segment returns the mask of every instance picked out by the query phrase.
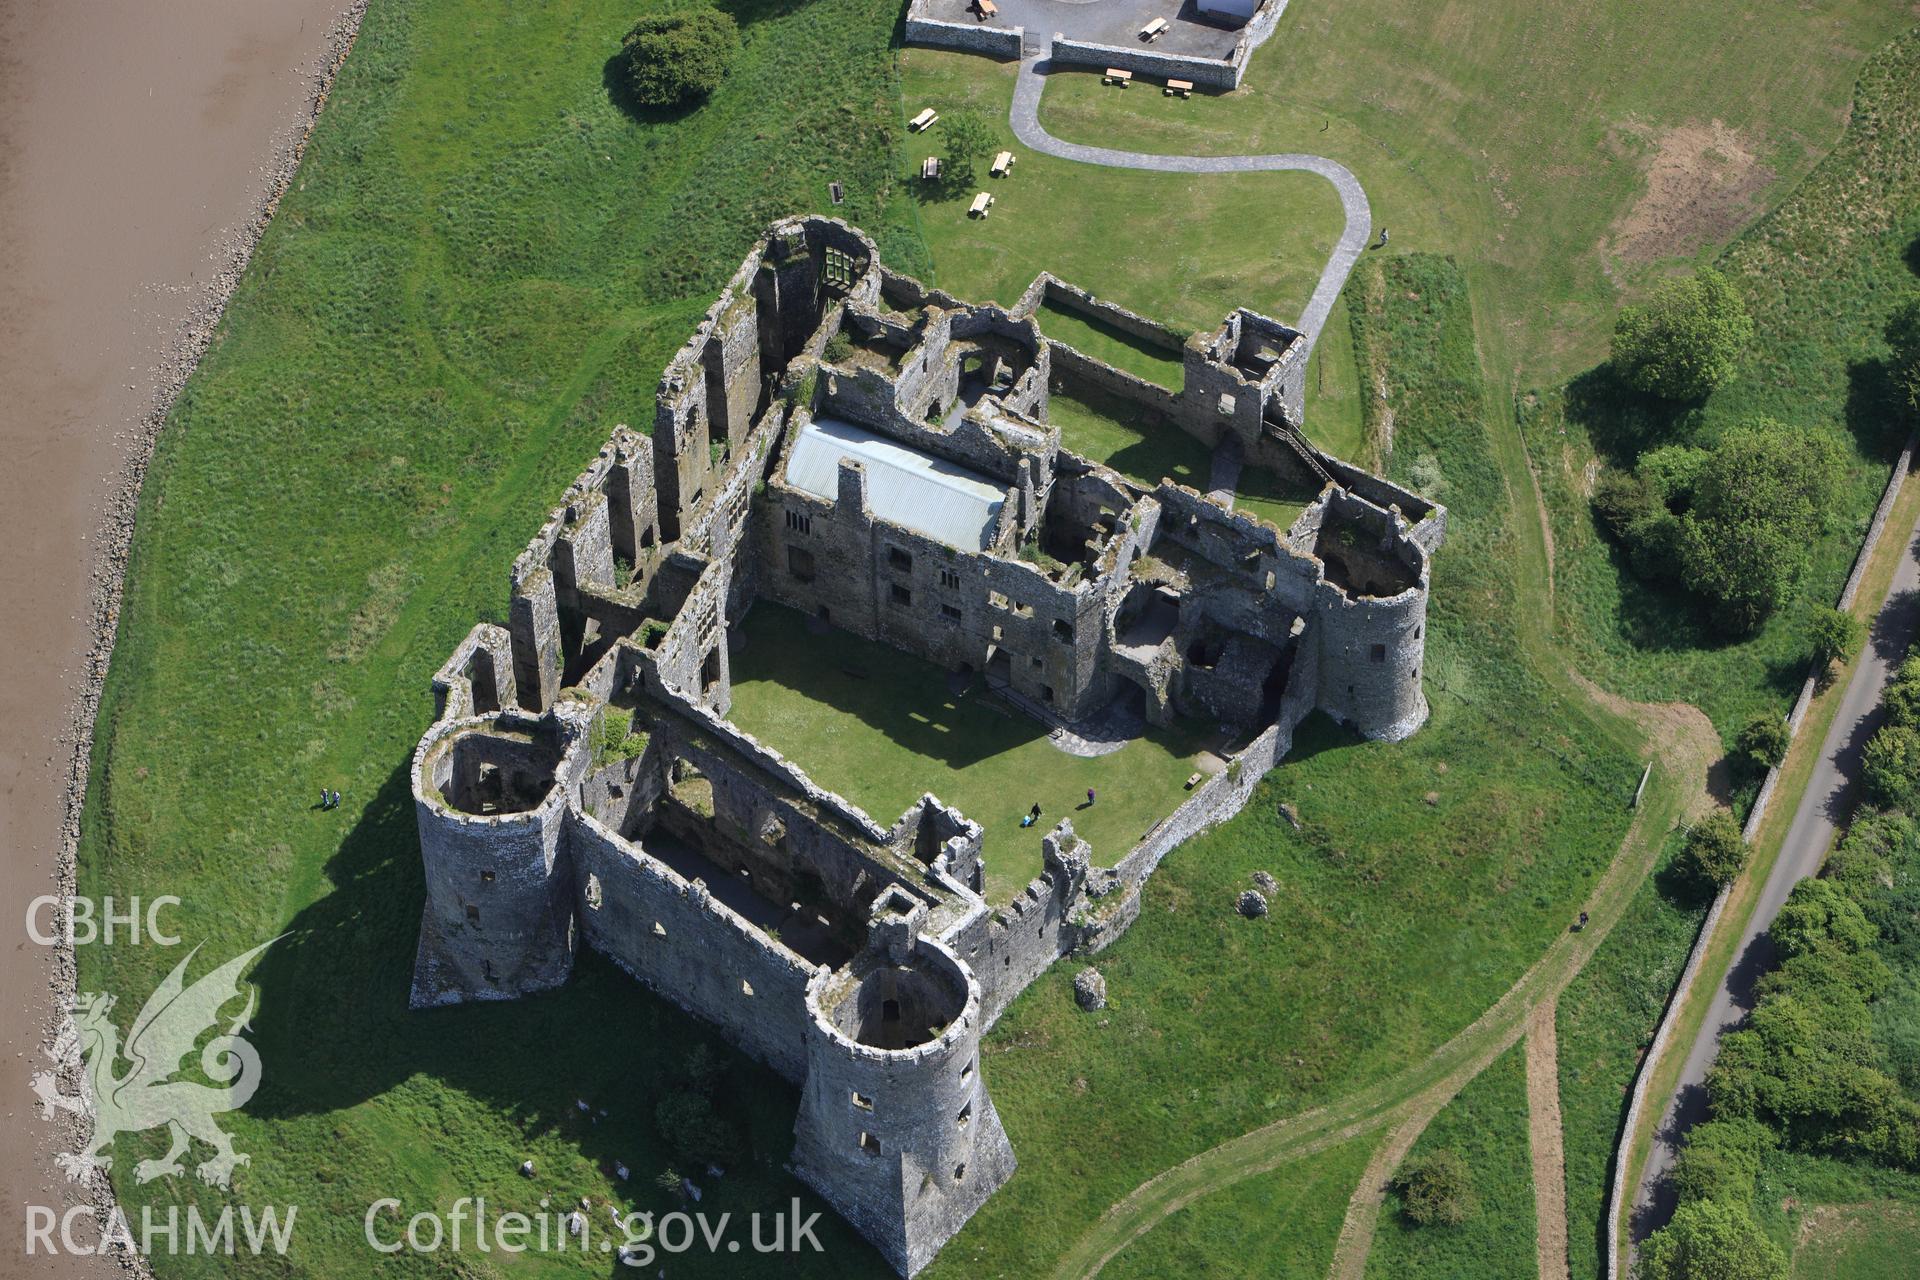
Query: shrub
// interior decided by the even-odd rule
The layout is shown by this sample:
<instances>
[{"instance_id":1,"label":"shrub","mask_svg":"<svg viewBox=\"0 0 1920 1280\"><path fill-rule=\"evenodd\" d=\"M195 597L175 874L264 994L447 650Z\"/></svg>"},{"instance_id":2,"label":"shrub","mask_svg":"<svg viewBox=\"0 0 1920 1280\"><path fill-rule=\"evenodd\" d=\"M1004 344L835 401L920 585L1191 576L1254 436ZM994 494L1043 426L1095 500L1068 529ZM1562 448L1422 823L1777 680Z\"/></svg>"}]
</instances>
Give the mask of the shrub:
<instances>
[{"instance_id":1,"label":"shrub","mask_svg":"<svg viewBox=\"0 0 1920 1280\"><path fill-rule=\"evenodd\" d=\"M1777 714L1763 712L1755 715L1743 726L1737 738L1737 749L1763 767L1777 765L1784 757L1790 742L1790 730L1786 720Z\"/></svg>"},{"instance_id":2,"label":"shrub","mask_svg":"<svg viewBox=\"0 0 1920 1280\"><path fill-rule=\"evenodd\" d=\"M1700 476L1712 458L1710 450L1684 445L1667 445L1647 452L1637 461L1636 470L1655 501L1677 512L1689 502Z\"/></svg>"},{"instance_id":3,"label":"shrub","mask_svg":"<svg viewBox=\"0 0 1920 1280\"><path fill-rule=\"evenodd\" d=\"M643 17L622 40L630 89L638 103L652 107L670 107L703 100L723 81L740 50L739 29L731 16L709 6Z\"/></svg>"},{"instance_id":4,"label":"shrub","mask_svg":"<svg viewBox=\"0 0 1920 1280\"><path fill-rule=\"evenodd\" d=\"M1826 432L1798 433L1776 422L1763 420L1725 432L1698 474L1691 509L1683 516L1680 554L1682 576L1687 585L1717 603L1723 623L1738 631L1752 631L1781 602L1803 568L1842 466L1838 443Z\"/></svg>"},{"instance_id":5,"label":"shrub","mask_svg":"<svg viewBox=\"0 0 1920 1280\"><path fill-rule=\"evenodd\" d=\"M691 1090L675 1090L665 1095L655 1107L655 1120L662 1140L677 1158L697 1168L712 1163L725 1164L733 1162L739 1146L739 1137L731 1123L721 1116L707 1097Z\"/></svg>"},{"instance_id":6,"label":"shrub","mask_svg":"<svg viewBox=\"0 0 1920 1280\"><path fill-rule=\"evenodd\" d=\"M1837 608L1821 607L1815 611L1809 630L1814 664L1823 669L1838 661L1845 661L1858 649L1864 639L1864 627L1854 616Z\"/></svg>"},{"instance_id":7,"label":"shrub","mask_svg":"<svg viewBox=\"0 0 1920 1280\"><path fill-rule=\"evenodd\" d=\"M1635 1273L1636 1280L1787 1280L1787 1258L1779 1246L1763 1234L1745 1205L1704 1199L1680 1206L1667 1226L1649 1237L1642 1245Z\"/></svg>"},{"instance_id":8,"label":"shrub","mask_svg":"<svg viewBox=\"0 0 1920 1280\"><path fill-rule=\"evenodd\" d=\"M1613 362L1626 382L1640 391L1672 401L1699 401L1734 375L1744 349L1753 340L1754 326L1736 286L1722 274L1708 267L1690 278L1668 281L1644 305L1624 309L1617 320L1613 342Z\"/></svg>"},{"instance_id":9,"label":"shrub","mask_svg":"<svg viewBox=\"0 0 1920 1280\"><path fill-rule=\"evenodd\" d=\"M1889 723L1882 726L1867 743L1862 754L1861 777L1863 789L1869 801L1881 808L1907 808L1920 778L1920 731L1906 724Z\"/></svg>"},{"instance_id":10,"label":"shrub","mask_svg":"<svg viewBox=\"0 0 1920 1280\"><path fill-rule=\"evenodd\" d=\"M1700 1200L1715 1200L1738 1204L1750 1203L1754 1195L1763 1154L1778 1145L1778 1137L1770 1127L1751 1119L1714 1119L1693 1128L1671 1176L1679 1204Z\"/></svg>"},{"instance_id":11,"label":"shrub","mask_svg":"<svg viewBox=\"0 0 1920 1280\"><path fill-rule=\"evenodd\" d=\"M1690 830L1676 865L1682 874L1697 883L1719 887L1731 882L1746 867L1749 851L1738 824L1729 810L1723 808L1715 810Z\"/></svg>"},{"instance_id":12,"label":"shrub","mask_svg":"<svg viewBox=\"0 0 1920 1280\"><path fill-rule=\"evenodd\" d=\"M1637 472L1610 468L1601 475L1595 486L1591 501L1595 516L1601 524L1615 539L1626 542L1633 527L1656 512L1656 506L1649 487Z\"/></svg>"},{"instance_id":13,"label":"shrub","mask_svg":"<svg viewBox=\"0 0 1920 1280\"><path fill-rule=\"evenodd\" d=\"M1438 1148L1405 1169L1397 1185L1407 1218L1421 1226L1454 1226L1465 1222L1475 1212L1477 1201L1472 1185L1470 1169L1462 1157L1450 1150Z\"/></svg>"},{"instance_id":14,"label":"shrub","mask_svg":"<svg viewBox=\"0 0 1920 1280\"><path fill-rule=\"evenodd\" d=\"M825 344L823 354L828 363L843 364L853 352L853 343L845 333L835 333Z\"/></svg>"},{"instance_id":15,"label":"shrub","mask_svg":"<svg viewBox=\"0 0 1920 1280\"><path fill-rule=\"evenodd\" d=\"M1909 656L1901 664L1883 692L1882 699L1889 723L1910 728L1920 728L1920 658Z\"/></svg>"}]
</instances>

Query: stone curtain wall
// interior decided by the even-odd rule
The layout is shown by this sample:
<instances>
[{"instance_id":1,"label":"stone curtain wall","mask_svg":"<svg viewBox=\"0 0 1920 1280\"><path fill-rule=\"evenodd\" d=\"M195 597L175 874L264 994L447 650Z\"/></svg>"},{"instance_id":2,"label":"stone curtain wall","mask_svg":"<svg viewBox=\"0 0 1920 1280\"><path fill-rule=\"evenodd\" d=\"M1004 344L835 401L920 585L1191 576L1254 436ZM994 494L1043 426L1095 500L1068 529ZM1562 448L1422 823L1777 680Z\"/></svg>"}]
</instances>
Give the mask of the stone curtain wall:
<instances>
[{"instance_id":1,"label":"stone curtain wall","mask_svg":"<svg viewBox=\"0 0 1920 1280\"><path fill-rule=\"evenodd\" d=\"M966 24L949 22L926 17L926 0L916 0L906 19L905 39L907 43L948 49L1012 61L1021 58L1024 28L1017 26L1009 28L988 23Z\"/></svg>"}]
</instances>

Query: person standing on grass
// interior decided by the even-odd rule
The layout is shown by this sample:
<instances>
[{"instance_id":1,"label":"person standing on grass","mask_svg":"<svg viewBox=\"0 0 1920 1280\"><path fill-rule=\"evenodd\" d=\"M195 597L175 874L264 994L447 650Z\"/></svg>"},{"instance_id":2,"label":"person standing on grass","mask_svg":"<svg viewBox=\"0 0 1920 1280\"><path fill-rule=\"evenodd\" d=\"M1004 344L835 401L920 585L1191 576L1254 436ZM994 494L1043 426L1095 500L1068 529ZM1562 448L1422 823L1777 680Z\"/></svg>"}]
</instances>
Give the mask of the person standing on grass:
<instances>
[{"instance_id":1,"label":"person standing on grass","mask_svg":"<svg viewBox=\"0 0 1920 1280\"><path fill-rule=\"evenodd\" d=\"M1090 808L1095 803L1096 797L1096 792L1094 788L1088 788L1087 793L1087 803Z\"/></svg>"}]
</instances>

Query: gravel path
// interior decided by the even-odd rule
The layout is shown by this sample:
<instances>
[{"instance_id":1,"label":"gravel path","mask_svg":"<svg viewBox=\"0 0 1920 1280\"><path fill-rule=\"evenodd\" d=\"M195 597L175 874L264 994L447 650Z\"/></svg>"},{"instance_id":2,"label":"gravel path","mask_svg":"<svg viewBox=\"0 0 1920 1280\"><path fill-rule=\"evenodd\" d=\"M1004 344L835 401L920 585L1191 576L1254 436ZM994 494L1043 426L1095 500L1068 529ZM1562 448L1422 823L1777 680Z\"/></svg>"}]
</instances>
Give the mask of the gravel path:
<instances>
[{"instance_id":1,"label":"gravel path","mask_svg":"<svg viewBox=\"0 0 1920 1280\"><path fill-rule=\"evenodd\" d=\"M1326 157L1301 153L1237 156L1185 156L1131 152L1062 141L1047 133L1038 120L1038 108L1050 65L1044 58L1022 61L1010 114L1012 128L1020 143L1044 154L1095 165L1155 171L1197 173L1238 173L1295 171L1319 174L1334 185L1342 205L1346 224L1297 323L1311 351L1345 282L1372 237L1371 211L1363 188L1350 169Z\"/></svg>"}]
</instances>

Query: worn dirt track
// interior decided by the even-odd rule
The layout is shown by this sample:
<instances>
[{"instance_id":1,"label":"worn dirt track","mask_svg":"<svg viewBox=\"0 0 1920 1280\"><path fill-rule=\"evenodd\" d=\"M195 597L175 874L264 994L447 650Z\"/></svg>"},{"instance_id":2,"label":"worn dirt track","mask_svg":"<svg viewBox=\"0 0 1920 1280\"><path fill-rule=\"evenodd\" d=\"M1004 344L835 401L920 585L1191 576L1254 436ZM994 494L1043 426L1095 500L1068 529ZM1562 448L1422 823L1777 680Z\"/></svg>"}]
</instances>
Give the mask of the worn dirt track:
<instances>
[{"instance_id":1,"label":"worn dirt track","mask_svg":"<svg viewBox=\"0 0 1920 1280\"><path fill-rule=\"evenodd\" d=\"M24 1205L61 1209L89 1192L67 1184L51 1162L65 1135L38 1118L28 1086L62 982L70 981L71 959L26 937L27 904L70 881L80 759L107 656L133 494L155 427L196 358L295 154L325 77L352 25L339 22L348 0L15 0L0 0L0 443L0 590L7 602L0 642L14 669L0 692L0 908L12 934L0 950L0 1106L10 1138L0 1162L0 1276L125 1275L117 1260L26 1254ZM97 1237L83 1225L74 1234L87 1245Z\"/></svg>"}]
</instances>

